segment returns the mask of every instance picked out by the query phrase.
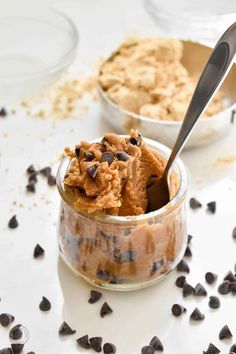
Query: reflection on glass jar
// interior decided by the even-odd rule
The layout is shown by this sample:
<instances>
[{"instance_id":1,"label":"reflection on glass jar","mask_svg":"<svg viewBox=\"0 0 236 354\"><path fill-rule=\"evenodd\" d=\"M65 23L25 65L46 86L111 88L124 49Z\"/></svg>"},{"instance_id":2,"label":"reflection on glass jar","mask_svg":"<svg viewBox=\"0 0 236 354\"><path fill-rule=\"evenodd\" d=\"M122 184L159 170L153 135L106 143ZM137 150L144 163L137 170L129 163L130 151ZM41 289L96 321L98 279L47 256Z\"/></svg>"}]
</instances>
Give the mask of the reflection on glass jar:
<instances>
[{"instance_id":1,"label":"reflection on glass jar","mask_svg":"<svg viewBox=\"0 0 236 354\"><path fill-rule=\"evenodd\" d=\"M62 198L60 210L60 217L58 225L58 236L60 253L67 265L92 284L115 290L132 290L148 286L165 276L176 266L182 257L187 243L187 233L185 204L186 196L189 185L189 179L187 170L179 159L171 172L170 187L173 197L170 203L157 211L137 216L126 217L84 213L74 209L70 198L64 188L63 180L70 161L64 158L59 168L57 179L58 189ZM166 160L169 153L169 149L153 141L146 139L147 144Z\"/></svg>"}]
</instances>

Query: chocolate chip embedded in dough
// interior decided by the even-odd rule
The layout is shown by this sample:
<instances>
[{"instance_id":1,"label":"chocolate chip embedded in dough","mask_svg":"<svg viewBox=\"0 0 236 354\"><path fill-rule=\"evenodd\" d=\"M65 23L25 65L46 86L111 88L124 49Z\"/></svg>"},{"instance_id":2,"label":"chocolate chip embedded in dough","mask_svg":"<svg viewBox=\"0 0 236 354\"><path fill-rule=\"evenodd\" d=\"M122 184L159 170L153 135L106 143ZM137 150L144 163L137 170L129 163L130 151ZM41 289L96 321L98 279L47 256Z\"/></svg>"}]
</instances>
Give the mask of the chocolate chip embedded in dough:
<instances>
[{"instance_id":1,"label":"chocolate chip embedded in dough","mask_svg":"<svg viewBox=\"0 0 236 354\"><path fill-rule=\"evenodd\" d=\"M162 258L161 260L155 261L154 261L152 266L151 273L155 273L161 269L161 268L164 264L164 260Z\"/></svg>"},{"instance_id":2,"label":"chocolate chip embedded in dough","mask_svg":"<svg viewBox=\"0 0 236 354\"><path fill-rule=\"evenodd\" d=\"M232 334L228 326L226 324L221 330L219 334L219 339L221 340L225 339L233 337L232 336Z\"/></svg>"},{"instance_id":3,"label":"chocolate chip embedded in dough","mask_svg":"<svg viewBox=\"0 0 236 354\"><path fill-rule=\"evenodd\" d=\"M98 172L98 167L97 165L93 165L91 166L86 169L87 174L92 178L95 179L96 176Z\"/></svg>"},{"instance_id":4,"label":"chocolate chip embedded in dough","mask_svg":"<svg viewBox=\"0 0 236 354\"><path fill-rule=\"evenodd\" d=\"M193 209L197 209L202 207L202 204L195 198L191 198L189 202L190 208Z\"/></svg>"},{"instance_id":5,"label":"chocolate chip embedded in dough","mask_svg":"<svg viewBox=\"0 0 236 354\"><path fill-rule=\"evenodd\" d=\"M95 158L95 154L94 153L89 151L85 151L84 154L85 160L87 161L91 161Z\"/></svg>"},{"instance_id":6,"label":"chocolate chip embedded in dough","mask_svg":"<svg viewBox=\"0 0 236 354\"><path fill-rule=\"evenodd\" d=\"M134 136L130 137L130 138L129 140L132 145L135 145L140 146L142 142L142 138L141 134L137 134L139 135L136 137L132 137Z\"/></svg>"},{"instance_id":7,"label":"chocolate chip embedded in dough","mask_svg":"<svg viewBox=\"0 0 236 354\"><path fill-rule=\"evenodd\" d=\"M123 161L125 162L129 160L129 156L126 152L122 151L117 151L116 153L116 157L119 161Z\"/></svg>"},{"instance_id":8,"label":"chocolate chip embedded in dough","mask_svg":"<svg viewBox=\"0 0 236 354\"><path fill-rule=\"evenodd\" d=\"M80 147L78 146L76 147L75 148L75 154L78 158L80 155Z\"/></svg>"},{"instance_id":9,"label":"chocolate chip embedded in dough","mask_svg":"<svg viewBox=\"0 0 236 354\"><path fill-rule=\"evenodd\" d=\"M106 163L111 164L114 160L114 156L111 152L107 151L105 153L104 151L101 157L101 162L108 162Z\"/></svg>"}]
</instances>

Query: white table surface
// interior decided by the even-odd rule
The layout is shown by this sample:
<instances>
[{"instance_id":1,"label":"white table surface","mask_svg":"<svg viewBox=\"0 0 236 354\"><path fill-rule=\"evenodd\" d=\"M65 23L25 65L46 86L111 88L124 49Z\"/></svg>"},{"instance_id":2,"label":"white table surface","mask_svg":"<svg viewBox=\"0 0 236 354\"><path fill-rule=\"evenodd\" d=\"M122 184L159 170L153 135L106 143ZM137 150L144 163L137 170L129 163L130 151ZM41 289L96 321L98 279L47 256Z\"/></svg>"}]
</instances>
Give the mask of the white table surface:
<instances>
[{"instance_id":1,"label":"white table surface","mask_svg":"<svg viewBox=\"0 0 236 354\"><path fill-rule=\"evenodd\" d=\"M56 173L59 158L65 145L72 146L83 138L91 139L101 135L110 128L103 122L99 102L92 102L91 107L83 117L77 120L63 120L54 122L27 117L21 114L0 119L0 312L11 312L16 318L15 323L22 323L29 329L30 337L24 353L33 350L37 354L57 354L92 353L76 346L75 340L86 333L91 337L100 335L107 341L116 344L118 354L138 354L155 334L162 340L167 354L200 354L212 342L225 353L229 353L229 347L236 339L236 323L235 318L236 298L231 295L221 296L222 307L216 311L208 309L207 298L197 299L191 296L184 301L180 290L173 285L177 275L176 271L158 285L137 292L121 293L103 291L103 298L113 307L114 313L104 319L98 315L102 301L93 305L88 304L90 286L76 277L67 269L58 256L56 231L59 203L59 197L55 187L49 188L42 177L37 185L37 193L33 195L26 194L25 187L27 180L25 170L32 163L39 168L49 165L53 166L53 172ZM221 157L236 155L236 129L233 124L230 134L214 144L195 150L184 152L182 157L190 171L192 179L191 195L195 195L205 204L212 200L217 200L217 211L215 215L206 214L205 208L195 212L188 210L189 233L194 235L192 246L193 256L190 262L191 272L187 278L193 286L198 282L205 284L204 277L205 272L210 270L219 274L219 280L229 269L233 270L236 259L236 245L231 236L232 229L236 224L236 163L216 166L215 161ZM155 26L143 9L140 1L78 0L62 0L55 3L57 7L69 14L78 26L80 33L80 42L78 54L82 62L94 62L99 57L107 54L125 36L141 33L148 34L156 33ZM78 332L74 335L62 340L58 335L58 329L64 319ZM207 315L202 323L190 324L189 316L196 305ZM170 310L173 303L182 303L188 308L187 314L178 319L173 317ZM227 323L234 335L234 340L219 341L218 336L219 330ZM42 296L48 297L52 303L52 310L44 314L37 308ZM46 252L43 259L35 260L32 255L36 243L42 245ZM0 328L0 348L8 346L8 329ZM7 227L8 220L14 214L18 215L19 227L13 231ZM206 286L209 295L217 294L217 286Z\"/></svg>"}]
</instances>

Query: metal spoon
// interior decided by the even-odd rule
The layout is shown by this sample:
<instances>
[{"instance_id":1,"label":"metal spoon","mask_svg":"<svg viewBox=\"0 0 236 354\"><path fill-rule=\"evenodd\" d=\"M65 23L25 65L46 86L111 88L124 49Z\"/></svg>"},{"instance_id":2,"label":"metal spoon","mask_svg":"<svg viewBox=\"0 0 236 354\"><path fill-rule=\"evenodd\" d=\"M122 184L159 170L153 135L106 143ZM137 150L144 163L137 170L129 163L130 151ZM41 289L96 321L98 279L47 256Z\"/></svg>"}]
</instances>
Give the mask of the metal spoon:
<instances>
[{"instance_id":1,"label":"metal spoon","mask_svg":"<svg viewBox=\"0 0 236 354\"><path fill-rule=\"evenodd\" d=\"M163 173L162 177L156 178L154 183L147 189L148 203L147 212L156 210L164 206L170 201L170 197L168 183L168 174L173 163L180 153L195 125L203 113L212 98L217 91L224 80L233 63L233 59L236 52L236 22L229 27L219 40L216 45L201 75L184 118L181 128L174 146Z\"/></svg>"}]
</instances>

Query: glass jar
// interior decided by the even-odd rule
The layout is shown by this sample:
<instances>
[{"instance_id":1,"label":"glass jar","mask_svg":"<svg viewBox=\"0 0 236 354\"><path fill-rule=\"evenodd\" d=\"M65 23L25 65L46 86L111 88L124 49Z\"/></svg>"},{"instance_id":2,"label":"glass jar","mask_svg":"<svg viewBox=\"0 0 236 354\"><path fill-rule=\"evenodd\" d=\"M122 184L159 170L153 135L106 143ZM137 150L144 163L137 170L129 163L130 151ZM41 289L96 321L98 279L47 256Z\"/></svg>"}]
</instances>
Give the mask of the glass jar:
<instances>
[{"instance_id":1,"label":"glass jar","mask_svg":"<svg viewBox=\"0 0 236 354\"><path fill-rule=\"evenodd\" d=\"M173 167L170 180L171 190L173 194L172 200L161 209L143 215L122 217L102 214L90 214L74 209L70 196L64 187L64 178L70 163L70 159L64 158L59 167L57 177L57 185L61 198L60 215L58 225L58 237L60 254L67 265L75 272L93 285L114 290L132 290L142 288L157 282L173 270L182 258L187 244L186 210L185 205L186 197L189 185L189 176L185 166L179 158ZM166 161L171 151L163 145L149 139L144 139L148 146Z\"/></svg>"}]
</instances>

